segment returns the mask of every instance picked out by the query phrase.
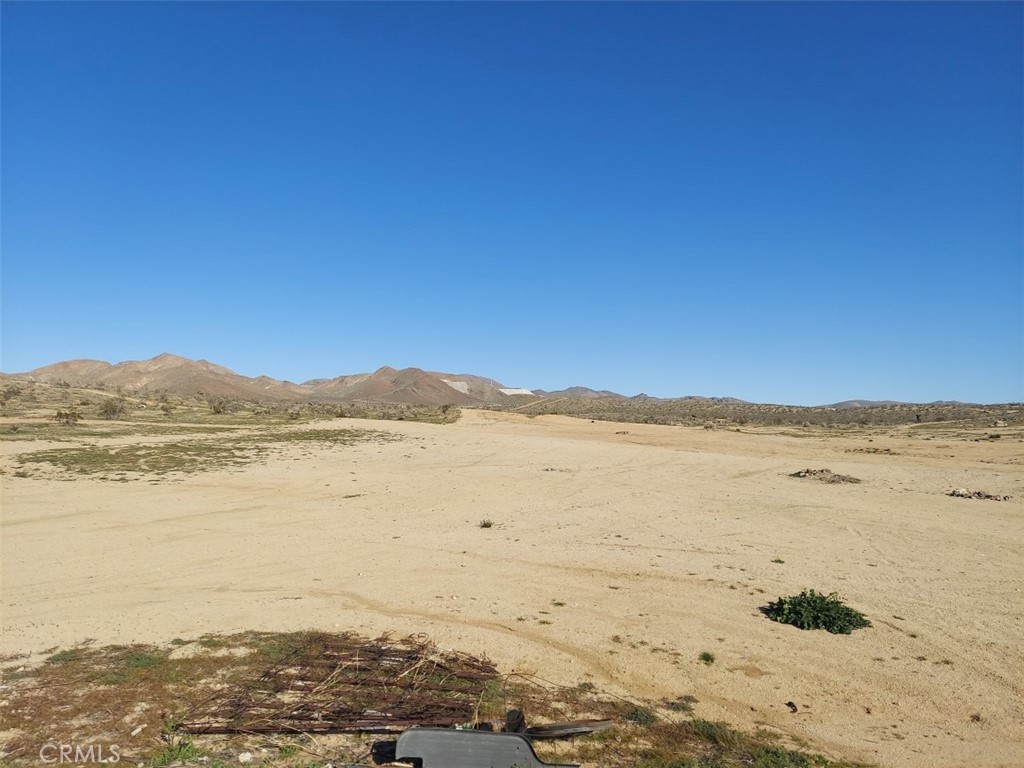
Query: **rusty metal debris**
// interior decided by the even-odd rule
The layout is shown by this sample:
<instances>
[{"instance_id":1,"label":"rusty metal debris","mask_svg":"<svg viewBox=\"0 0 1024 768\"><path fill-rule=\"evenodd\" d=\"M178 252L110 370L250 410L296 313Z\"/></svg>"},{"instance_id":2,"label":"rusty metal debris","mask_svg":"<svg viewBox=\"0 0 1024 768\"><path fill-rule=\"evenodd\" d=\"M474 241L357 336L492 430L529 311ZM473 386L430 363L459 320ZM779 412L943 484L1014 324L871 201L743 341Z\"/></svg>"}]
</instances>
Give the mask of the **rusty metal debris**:
<instances>
[{"instance_id":1,"label":"rusty metal debris","mask_svg":"<svg viewBox=\"0 0 1024 768\"><path fill-rule=\"evenodd\" d=\"M420 635L394 640L386 635L371 641L351 634L310 633L272 650L267 666L248 680L236 682L198 706L177 724L178 732L201 734L397 732L412 727L450 727L472 720L486 684L499 676L489 660L451 651L442 651Z\"/></svg>"}]
</instances>

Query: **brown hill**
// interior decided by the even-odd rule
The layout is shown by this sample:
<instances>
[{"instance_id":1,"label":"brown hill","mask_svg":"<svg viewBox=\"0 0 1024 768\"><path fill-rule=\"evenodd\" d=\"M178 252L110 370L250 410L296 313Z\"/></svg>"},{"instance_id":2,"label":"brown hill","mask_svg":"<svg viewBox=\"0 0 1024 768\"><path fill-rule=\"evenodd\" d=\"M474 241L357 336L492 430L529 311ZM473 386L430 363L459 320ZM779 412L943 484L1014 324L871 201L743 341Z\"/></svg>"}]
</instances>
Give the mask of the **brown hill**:
<instances>
[{"instance_id":1,"label":"brown hill","mask_svg":"<svg viewBox=\"0 0 1024 768\"><path fill-rule=\"evenodd\" d=\"M359 374L339 377L325 381L308 382L304 385L312 399L327 401L371 400L398 403L415 403L472 405L483 400L450 385L442 378L448 375L429 373L417 368L408 368L400 370L385 366L370 374Z\"/></svg>"},{"instance_id":2,"label":"brown hill","mask_svg":"<svg viewBox=\"0 0 1024 768\"><path fill-rule=\"evenodd\" d=\"M226 368L203 360L195 361L168 353L164 353L148 360L122 362L115 365L102 361L88 360L67 361L45 366L17 376L19 378L53 384L66 383L75 387L122 389L129 391L161 391L183 396L225 397L254 400L281 400L300 399L306 391L299 385L262 376L257 378L241 376Z\"/></svg>"},{"instance_id":3,"label":"brown hill","mask_svg":"<svg viewBox=\"0 0 1024 768\"><path fill-rule=\"evenodd\" d=\"M586 398L594 399L599 398L624 398L621 394L605 390L598 391L582 386L573 386L568 388L553 391L535 390L536 394L548 397L563 397Z\"/></svg>"},{"instance_id":4,"label":"brown hill","mask_svg":"<svg viewBox=\"0 0 1024 768\"><path fill-rule=\"evenodd\" d=\"M67 384L78 387L160 392L183 396L198 396L252 400L296 400L334 402L365 400L405 404L468 405L500 401L507 396L500 393L501 384L493 380L475 376L427 372L417 368L396 369L385 366L371 374L357 374L308 381L301 385L264 376L250 378L204 360L196 361L166 353L144 361L128 361L115 364L93 360L76 360L60 362L10 377L52 384Z\"/></svg>"},{"instance_id":5,"label":"brown hill","mask_svg":"<svg viewBox=\"0 0 1024 768\"><path fill-rule=\"evenodd\" d=\"M486 402L504 402L509 397L501 392L505 385L489 378L468 374L454 374L439 372L430 372L430 375L437 377L460 390L464 389L469 396L479 401Z\"/></svg>"}]
</instances>

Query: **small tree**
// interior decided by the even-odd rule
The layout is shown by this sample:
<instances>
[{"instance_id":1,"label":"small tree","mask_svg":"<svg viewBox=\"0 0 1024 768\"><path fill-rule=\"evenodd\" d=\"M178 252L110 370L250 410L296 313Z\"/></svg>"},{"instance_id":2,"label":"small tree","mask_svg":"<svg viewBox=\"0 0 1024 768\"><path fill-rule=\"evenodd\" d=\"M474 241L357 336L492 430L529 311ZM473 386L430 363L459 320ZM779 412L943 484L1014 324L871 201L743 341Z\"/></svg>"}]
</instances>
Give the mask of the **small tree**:
<instances>
[{"instance_id":1,"label":"small tree","mask_svg":"<svg viewBox=\"0 0 1024 768\"><path fill-rule=\"evenodd\" d=\"M73 426L78 422L82 415L74 409L70 407L67 411L63 410L58 410L53 418L57 421L58 424L69 426Z\"/></svg>"},{"instance_id":2,"label":"small tree","mask_svg":"<svg viewBox=\"0 0 1024 768\"><path fill-rule=\"evenodd\" d=\"M127 401L121 396L116 398L109 398L102 403L99 409L100 416L107 419L117 419L123 417L127 409Z\"/></svg>"},{"instance_id":3,"label":"small tree","mask_svg":"<svg viewBox=\"0 0 1024 768\"><path fill-rule=\"evenodd\" d=\"M8 401L12 400L20 395L21 391L19 387L15 385L9 385L4 387L0 393L0 405L6 405Z\"/></svg>"}]
</instances>

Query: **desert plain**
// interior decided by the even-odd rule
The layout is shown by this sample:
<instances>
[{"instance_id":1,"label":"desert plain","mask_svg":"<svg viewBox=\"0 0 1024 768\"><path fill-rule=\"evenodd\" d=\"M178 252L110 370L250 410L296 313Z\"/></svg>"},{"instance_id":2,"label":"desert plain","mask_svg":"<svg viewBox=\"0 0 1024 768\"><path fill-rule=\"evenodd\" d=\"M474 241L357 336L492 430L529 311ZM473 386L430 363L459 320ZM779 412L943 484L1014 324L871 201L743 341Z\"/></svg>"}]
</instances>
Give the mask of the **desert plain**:
<instances>
[{"instance_id":1,"label":"desert plain","mask_svg":"<svg viewBox=\"0 0 1024 768\"><path fill-rule=\"evenodd\" d=\"M883 766L1015 766L1024 764L1024 633L1024 472L1021 427L997 430L912 425L842 431L788 426L702 429L465 409L454 424L336 419L286 426L290 430L374 429L391 438L345 445L285 442L257 460L153 477L70 475L38 463L17 472L31 453L69 447L67 442L9 439L3 443L2 654L32 665L53 649L92 639L99 643L163 642L218 631L316 629L425 634L441 646L488 657L503 671L523 671L566 686L585 682L623 696L660 701L692 694L699 716L747 729L766 726L832 758ZM770 622L760 611L769 601L810 588L837 593L871 620L872 626L843 636ZM789 476L799 469L824 467L861 479L860 484L828 484ZM160 444L176 436L152 434L84 439L90 445ZM1013 497L1001 502L947 496L956 487Z\"/></svg>"}]
</instances>

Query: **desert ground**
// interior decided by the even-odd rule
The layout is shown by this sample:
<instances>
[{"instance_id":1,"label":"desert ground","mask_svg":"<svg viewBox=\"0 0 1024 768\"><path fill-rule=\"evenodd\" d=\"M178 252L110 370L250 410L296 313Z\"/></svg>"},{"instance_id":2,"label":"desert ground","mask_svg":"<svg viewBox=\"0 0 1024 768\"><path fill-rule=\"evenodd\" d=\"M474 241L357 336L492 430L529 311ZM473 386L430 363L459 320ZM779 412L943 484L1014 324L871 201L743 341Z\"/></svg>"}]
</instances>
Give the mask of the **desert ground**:
<instances>
[{"instance_id":1,"label":"desert ground","mask_svg":"<svg viewBox=\"0 0 1024 768\"><path fill-rule=\"evenodd\" d=\"M288 442L254 462L156 478L70 477L56 470L16 473L19 457L69 444L11 439L3 444L2 654L40 654L91 638L101 643L158 642L216 632L310 628L426 634L440 645L488 657L504 670L523 670L568 686L584 681L623 695L655 699L694 695L699 716L745 728L768 725L832 757L884 766L1015 766L1024 764L1022 608L1024 604L1024 453L1020 428L1003 429L1000 440L982 439L987 431L887 427L839 432L813 428L701 429L469 410L454 424L334 419L288 429L373 428L401 439L341 446ZM760 611L770 600L809 588L838 593L874 625L845 636L772 623ZM788 476L810 466L860 477L861 484L830 484ZM948 497L954 487L1012 496L1001 502ZM148 435L90 439L99 446L174 439Z\"/></svg>"}]
</instances>

